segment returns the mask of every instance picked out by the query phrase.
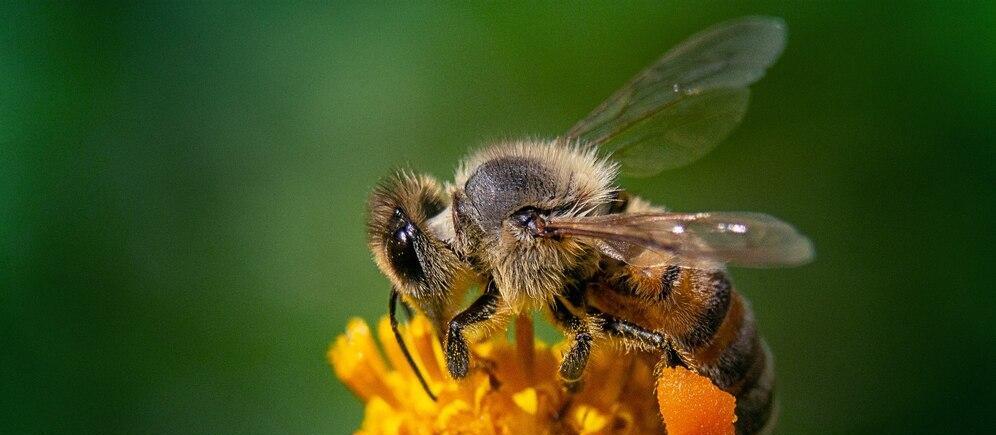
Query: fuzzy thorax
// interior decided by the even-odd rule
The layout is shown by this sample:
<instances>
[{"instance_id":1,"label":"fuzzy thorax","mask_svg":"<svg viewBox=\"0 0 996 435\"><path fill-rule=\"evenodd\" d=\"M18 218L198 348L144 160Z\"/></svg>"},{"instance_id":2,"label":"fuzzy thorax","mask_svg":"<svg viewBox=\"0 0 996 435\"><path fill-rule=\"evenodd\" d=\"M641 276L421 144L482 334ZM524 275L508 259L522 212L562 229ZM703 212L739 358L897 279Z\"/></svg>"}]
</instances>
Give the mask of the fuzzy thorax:
<instances>
[{"instance_id":1,"label":"fuzzy thorax","mask_svg":"<svg viewBox=\"0 0 996 435\"><path fill-rule=\"evenodd\" d=\"M496 143L478 150L462 161L457 169L454 182L458 189L464 189L474 176L480 176L482 167L499 162L524 162L527 169L548 179L544 186L504 186L506 190L516 187L528 189L545 187L541 197L531 198L548 208L569 204L577 209L572 212L582 214L610 200L615 188L614 184L618 171L617 164L598 156L594 148L558 140L548 141L517 141ZM494 172L505 172L507 168L496 168ZM512 179L513 184L525 181Z\"/></svg>"},{"instance_id":2,"label":"fuzzy thorax","mask_svg":"<svg viewBox=\"0 0 996 435\"><path fill-rule=\"evenodd\" d=\"M543 218L597 214L611 201L616 190L614 183L616 165L598 157L593 149L560 141L542 142L500 142L474 153L462 163L456 174L453 196L454 217L453 222L458 237L454 247L478 267L489 271L507 303L514 308L535 308L548 303L572 281L586 278L597 267L597 255L593 248L578 241L535 237L523 228L520 213L534 213Z\"/></svg>"}]
</instances>

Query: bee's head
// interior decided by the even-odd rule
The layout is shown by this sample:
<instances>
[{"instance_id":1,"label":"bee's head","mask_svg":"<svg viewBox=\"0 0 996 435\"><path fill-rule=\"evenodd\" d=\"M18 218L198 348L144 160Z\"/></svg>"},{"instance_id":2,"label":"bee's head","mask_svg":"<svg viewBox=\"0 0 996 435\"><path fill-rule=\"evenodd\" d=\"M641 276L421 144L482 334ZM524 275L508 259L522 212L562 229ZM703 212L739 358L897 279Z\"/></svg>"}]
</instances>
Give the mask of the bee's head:
<instances>
[{"instance_id":1,"label":"bee's head","mask_svg":"<svg viewBox=\"0 0 996 435\"><path fill-rule=\"evenodd\" d=\"M500 145L488 148L471 157L458 172L454 207L459 249L488 268L499 285L507 278L506 286L516 286L530 293L547 293L547 287L562 285L562 277L583 258L588 250L576 241L545 237L543 231L545 220L555 217L604 213L613 195L612 183L615 175L615 167L596 157L593 151L559 143L526 142Z\"/></svg>"},{"instance_id":2,"label":"bee's head","mask_svg":"<svg viewBox=\"0 0 996 435\"><path fill-rule=\"evenodd\" d=\"M443 212L447 203L443 188L431 177L399 172L384 180L374 189L368 201L367 225L368 245L380 270L389 278L401 294L414 298L444 298L453 290L454 282L467 269L445 241L441 240L429 228L429 220Z\"/></svg>"}]
</instances>

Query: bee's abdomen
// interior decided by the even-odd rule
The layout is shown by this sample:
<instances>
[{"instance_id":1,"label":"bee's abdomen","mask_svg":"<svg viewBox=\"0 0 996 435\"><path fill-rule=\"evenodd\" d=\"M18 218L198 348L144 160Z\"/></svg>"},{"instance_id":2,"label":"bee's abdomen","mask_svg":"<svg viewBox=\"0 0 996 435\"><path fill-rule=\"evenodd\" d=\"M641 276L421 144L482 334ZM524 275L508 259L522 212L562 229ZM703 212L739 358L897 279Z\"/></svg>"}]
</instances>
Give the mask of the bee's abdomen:
<instances>
[{"instance_id":1,"label":"bee's abdomen","mask_svg":"<svg viewBox=\"0 0 996 435\"><path fill-rule=\"evenodd\" d=\"M772 414L774 377L773 364L770 353L757 332L753 315L748 302L733 291L729 309L723 322L709 344L693 354L698 371L710 377L716 385L737 397L737 425L738 433L746 434L757 433L769 420Z\"/></svg>"},{"instance_id":2,"label":"bee's abdomen","mask_svg":"<svg viewBox=\"0 0 996 435\"><path fill-rule=\"evenodd\" d=\"M616 271L616 278L608 280L607 285L592 287L587 295L589 302L599 309L665 335L674 340L689 363L696 371L708 377L719 387L737 397L738 434L755 433L769 421L772 413L774 376L770 356L757 332L753 315L748 302L734 290L727 276L721 271L694 270L675 267L644 269L627 267Z\"/></svg>"},{"instance_id":3,"label":"bee's abdomen","mask_svg":"<svg viewBox=\"0 0 996 435\"><path fill-rule=\"evenodd\" d=\"M738 434L749 434L760 433L763 429L772 425L777 417L774 390L775 379L773 362L771 354L766 344L759 339L754 363L739 385L739 390L735 395L737 399L736 414L738 418L736 424Z\"/></svg>"},{"instance_id":4,"label":"bee's abdomen","mask_svg":"<svg viewBox=\"0 0 996 435\"><path fill-rule=\"evenodd\" d=\"M723 271L703 271L671 266L652 268L640 268L625 266L614 279L610 279L609 293L597 292L589 297L592 303L607 311L628 319L633 322L665 334L673 339L686 351L695 352L712 342L724 321L731 304L732 286Z\"/></svg>"},{"instance_id":5,"label":"bee's abdomen","mask_svg":"<svg viewBox=\"0 0 996 435\"><path fill-rule=\"evenodd\" d=\"M692 301L693 312L695 323L693 327L683 335L675 338L689 351L695 351L711 343L728 317L731 301L732 285L724 272L718 271L689 271L687 280L691 281L677 291L690 294L675 294L674 298L686 298Z\"/></svg>"}]
</instances>

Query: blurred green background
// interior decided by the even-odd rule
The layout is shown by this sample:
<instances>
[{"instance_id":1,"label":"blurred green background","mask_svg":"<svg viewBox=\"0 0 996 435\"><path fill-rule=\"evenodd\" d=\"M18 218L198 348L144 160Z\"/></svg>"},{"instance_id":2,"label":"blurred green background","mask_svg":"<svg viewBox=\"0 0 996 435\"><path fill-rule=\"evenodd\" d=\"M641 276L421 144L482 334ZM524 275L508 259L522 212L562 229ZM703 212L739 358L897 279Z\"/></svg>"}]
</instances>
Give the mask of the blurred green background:
<instances>
[{"instance_id":1,"label":"blurred green background","mask_svg":"<svg viewBox=\"0 0 996 435\"><path fill-rule=\"evenodd\" d=\"M385 312L388 288L364 246L363 204L369 189L394 166L407 165L447 180L464 151L498 137L556 136L673 44L713 23L750 13L783 16L791 30L788 48L780 61L756 87L750 111L738 132L701 162L651 180L623 180L622 185L679 210L758 210L781 216L811 236L819 252L816 263L792 270L734 270L737 285L754 301L761 327L777 356L782 414L779 433L982 433L996 428L993 269L996 93L996 7L992 2L939 2L523 4L164 4L100 6L4 3L0 47L0 338L0 433L347 433L358 426L363 408L335 378L325 360L325 349L352 315L373 320Z\"/></svg>"}]
</instances>

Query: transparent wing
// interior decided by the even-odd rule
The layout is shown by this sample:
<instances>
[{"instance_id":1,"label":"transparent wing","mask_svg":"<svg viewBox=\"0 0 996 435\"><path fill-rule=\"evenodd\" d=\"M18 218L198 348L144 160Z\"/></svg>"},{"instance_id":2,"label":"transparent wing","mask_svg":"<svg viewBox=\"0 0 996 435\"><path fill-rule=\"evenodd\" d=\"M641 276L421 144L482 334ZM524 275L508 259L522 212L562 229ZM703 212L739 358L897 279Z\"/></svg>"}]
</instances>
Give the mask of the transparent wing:
<instances>
[{"instance_id":1,"label":"transparent wing","mask_svg":"<svg viewBox=\"0 0 996 435\"><path fill-rule=\"evenodd\" d=\"M709 264L724 263L748 267L770 267L800 265L811 260L813 253L811 242L790 225L770 215L746 212L715 212L711 213L642 213L581 217L555 218L546 223L545 231L552 235L584 238L600 248L606 255L637 266L648 267L670 264L706 269Z\"/></svg>"},{"instance_id":2,"label":"transparent wing","mask_svg":"<svg viewBox=\"0 0 996 435\"><path fill-rule=\"evenodd\" d=\"M639 74L570 130L566 135L568 139L581 141L598 146L622 164L623 172L631 175L646 176L687 164L703 156L727 136L743 117L749 98L748 86L762 77L769 66L780 56L785 44L785 25L780 19L765 17L746 17L719 24L695 35L668 52L657 62Z\"/></svg>"}]
</instances>

